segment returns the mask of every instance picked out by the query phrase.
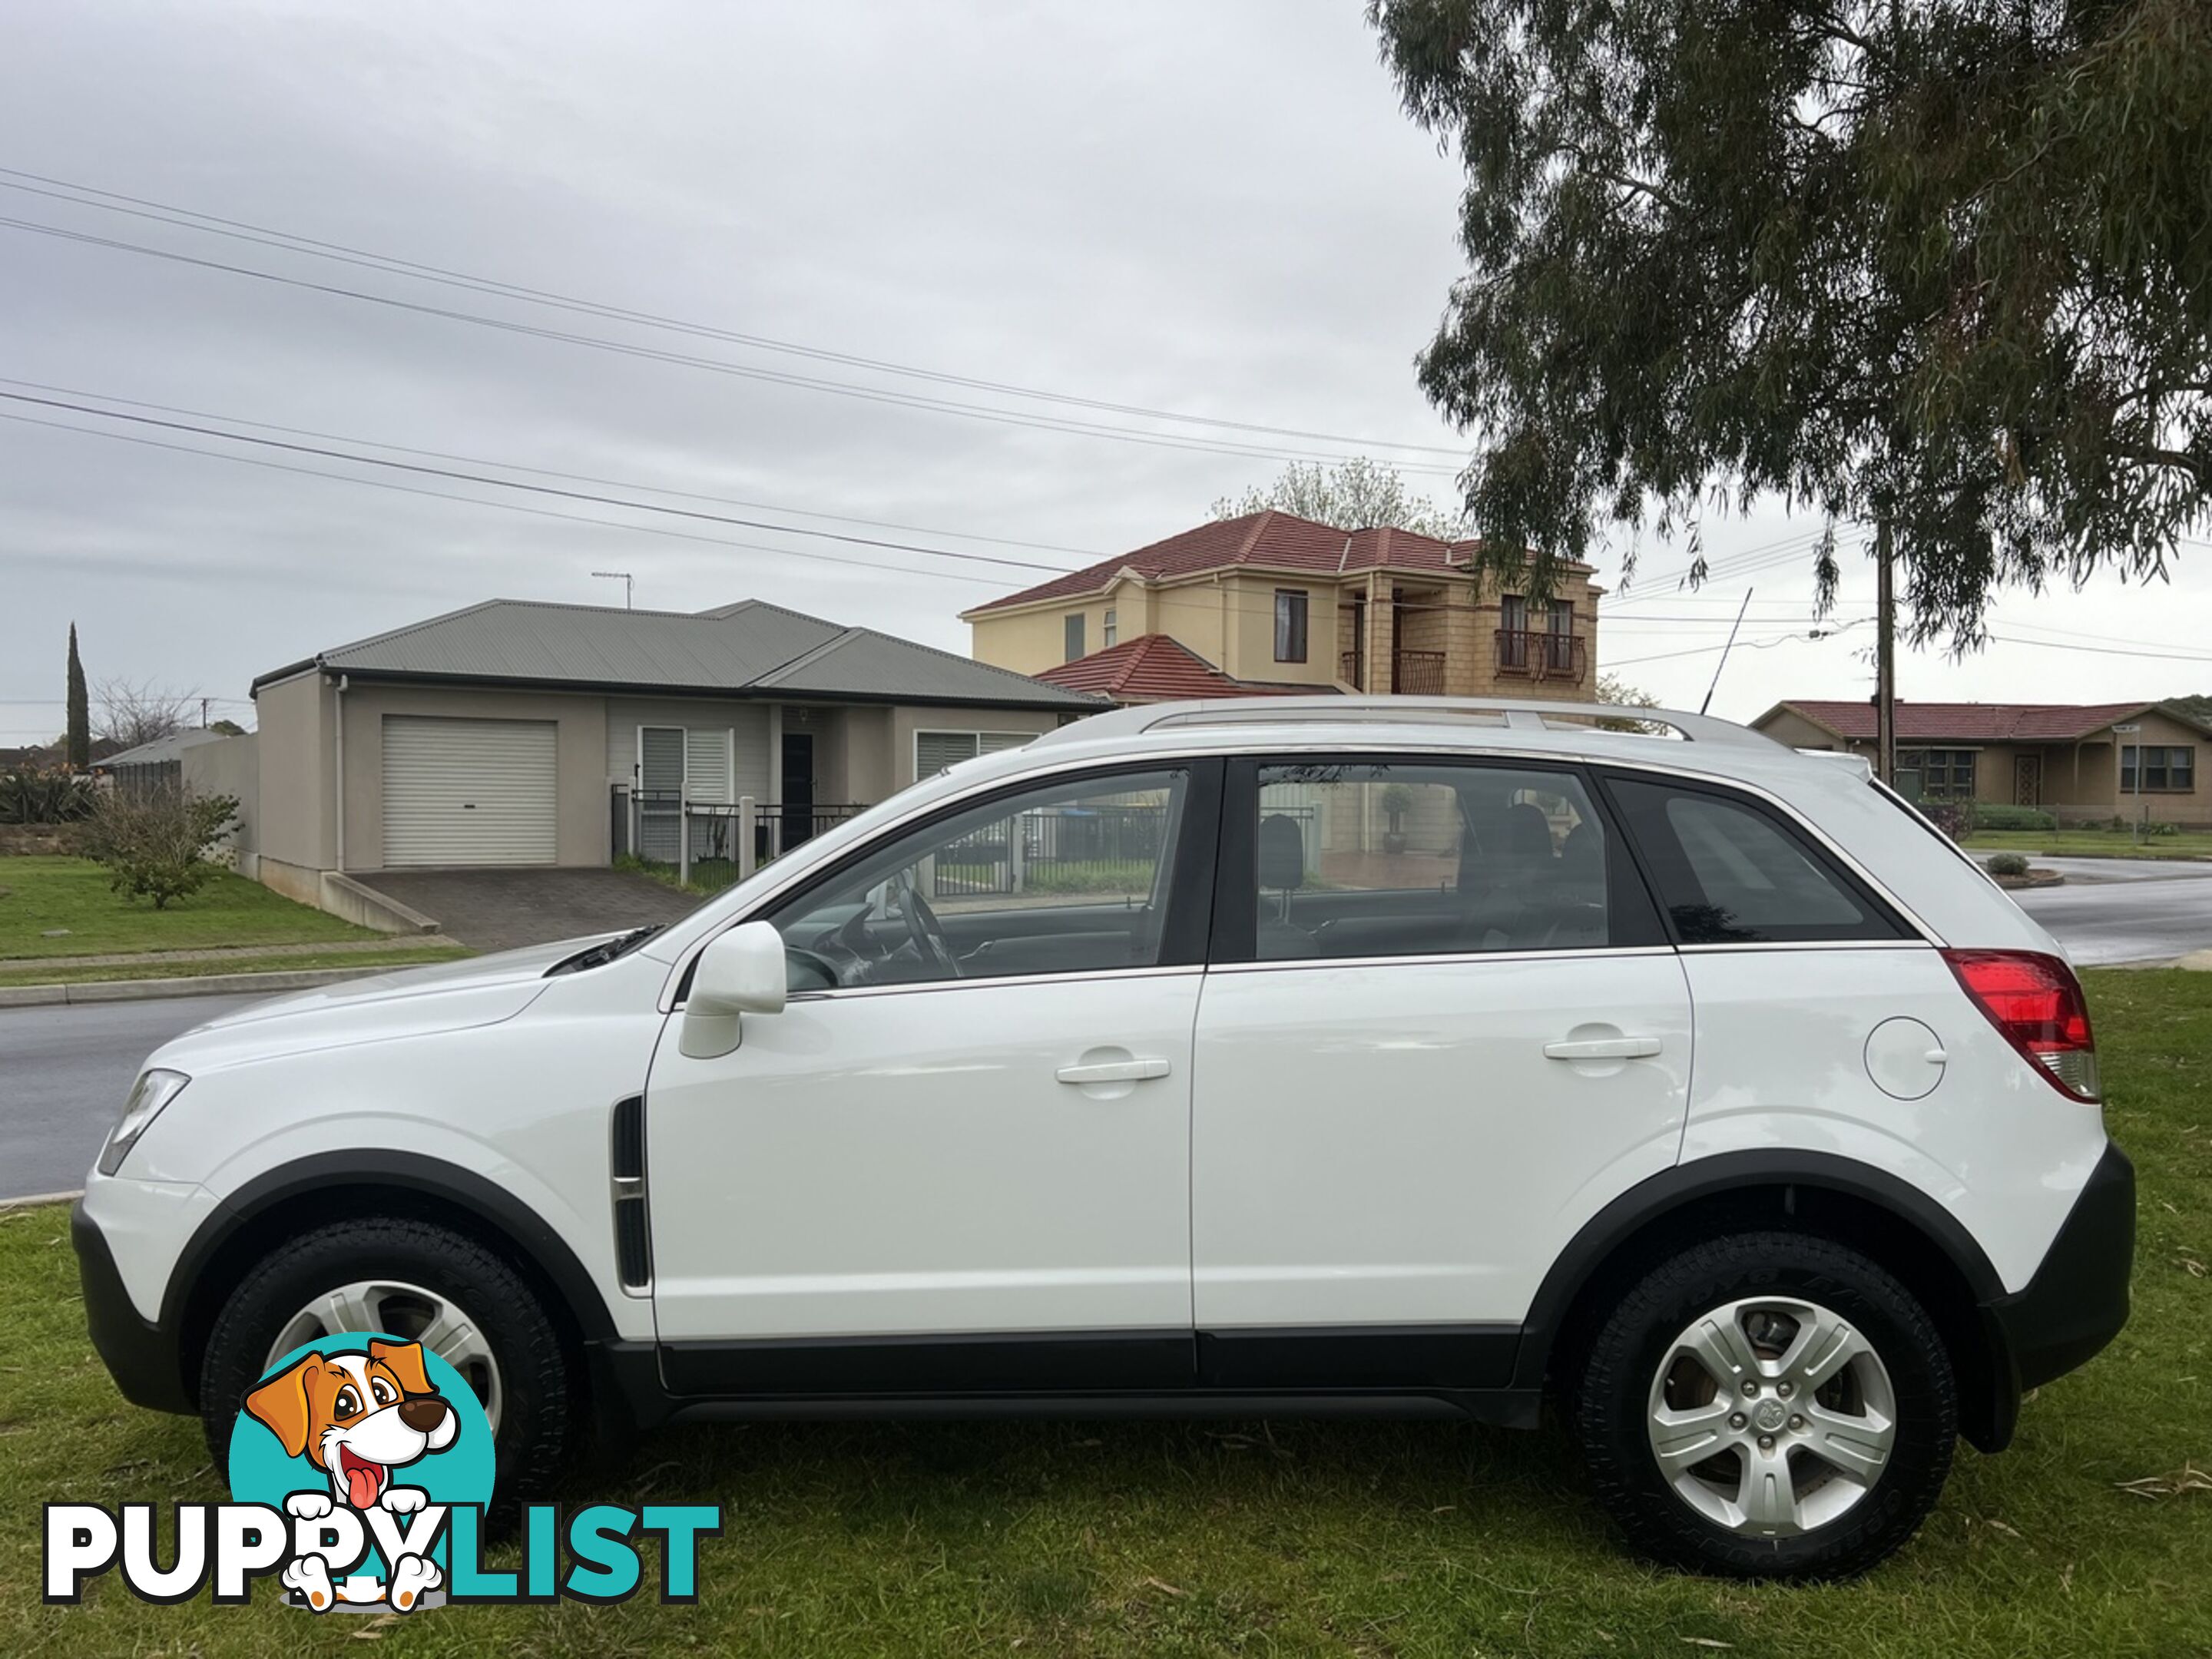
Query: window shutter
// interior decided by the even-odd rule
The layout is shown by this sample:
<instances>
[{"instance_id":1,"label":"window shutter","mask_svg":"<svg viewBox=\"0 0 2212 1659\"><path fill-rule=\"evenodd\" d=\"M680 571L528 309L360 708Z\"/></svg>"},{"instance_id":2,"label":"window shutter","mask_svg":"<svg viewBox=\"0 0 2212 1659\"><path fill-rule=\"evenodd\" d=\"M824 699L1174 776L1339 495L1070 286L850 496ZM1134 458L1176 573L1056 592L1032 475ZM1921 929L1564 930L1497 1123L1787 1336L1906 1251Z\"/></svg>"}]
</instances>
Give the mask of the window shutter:
<instances>
[{"instance_id":1,"label":"window shutter","mask_svg":"<svg viewBox=\"0 0 2212 1659\"><path fill-rule=\"evenodd\" d=\"M978 751L976 734L970 732L917 732L915 740L916 780L930 778L952 765L974 757Z\"/></svg>"},{"instance_id":2,"label":"window shutter","mask_svg":"<svg viewBox=\"0 0 2212 1659\"><path fill-rule=\"evenodd\" d=\"M641 732L639 789L645 794L674 796L683 788L685 769L685 738L681 727L645 726Z\"/></svg>"},{"instance_id":3,"label":"window shutter","mask_svg":"<svg viewBox=\"0 0 2212 1659\"><path fill-rule=\"evenodd\" d=\"M690 800L725 804L731 799L731 732L726 729L687 729L684 732L684 763L685 793Z\"/></svg>"}]
</instances>

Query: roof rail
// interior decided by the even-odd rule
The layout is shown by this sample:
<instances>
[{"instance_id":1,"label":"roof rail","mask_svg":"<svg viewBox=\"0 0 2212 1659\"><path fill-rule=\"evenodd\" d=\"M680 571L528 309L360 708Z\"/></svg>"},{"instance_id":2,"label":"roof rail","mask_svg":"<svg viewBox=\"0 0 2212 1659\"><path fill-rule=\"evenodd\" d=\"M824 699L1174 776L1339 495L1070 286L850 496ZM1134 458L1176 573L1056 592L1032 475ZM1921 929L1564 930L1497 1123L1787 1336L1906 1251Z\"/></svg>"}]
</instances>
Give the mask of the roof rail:
<instances>
[{"instance_id":1,"label":"roof rail","mask_svg":"<svg viewBox=\"0 0 2212 1659\"><path fill-rule=\"evenodd\" d=\"M1678 710L1581 702L1500 697L1425 697L1389 695L1321 695L1214 699L1129 707L1074 721L1039 740L1085 739L1164 729L1284 724L1424 724L1458 722L1522 730L1573 729L1575 724L1601 718L1670 728L1684 740L1741 747L1784 747L1763 734L1734 722Z\"/></svg>"}]
</instances>

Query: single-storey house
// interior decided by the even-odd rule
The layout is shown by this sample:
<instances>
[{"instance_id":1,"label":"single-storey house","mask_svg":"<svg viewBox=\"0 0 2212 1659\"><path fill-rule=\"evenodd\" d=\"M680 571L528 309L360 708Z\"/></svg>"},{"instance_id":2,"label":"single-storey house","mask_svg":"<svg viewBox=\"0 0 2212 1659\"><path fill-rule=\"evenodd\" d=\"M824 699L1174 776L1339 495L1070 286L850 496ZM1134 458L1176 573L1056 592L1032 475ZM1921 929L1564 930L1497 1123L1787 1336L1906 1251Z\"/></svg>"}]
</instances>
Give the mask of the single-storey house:
<instances>
[{"instance_id":1,"label":"single-storey house","mask_svg":"<svg viewBox=\"0 0 2212 1659\"><path fill-rule=\"evenodd\" d=\"M969 755L1014 744L1108 706L1103 700L865 628L847 627L754 599L689 614L498 599L322 652L255 679L259 798L254 844L241 860L269 886L321 902L323 873L413 867L605 865L617 851L672 858L703 813L744 814L760 826L763 856ZM722 827L718 855L734 857Z\"/></svg>"},{"instance_id":2,"label":"single-storey house","mask_svg":"<svg viewBox=\"0 0 2212 1659\"><path fill-rule=\"evenodd\" d=\"M2212 727L2166 704L2140 702L2090 705L1900 702L1895 704L1899 784L1921 799L2019 805L2052 812L2063 826L2124 817L2199 826L2212 823L2212 793L2197 765L2198 747L2212 736ZM1875 754L1875 726L1872 702L1793 700L1779 703L1753 722L1754 728L1790 747Z\"/></svg>"}]
</instances>

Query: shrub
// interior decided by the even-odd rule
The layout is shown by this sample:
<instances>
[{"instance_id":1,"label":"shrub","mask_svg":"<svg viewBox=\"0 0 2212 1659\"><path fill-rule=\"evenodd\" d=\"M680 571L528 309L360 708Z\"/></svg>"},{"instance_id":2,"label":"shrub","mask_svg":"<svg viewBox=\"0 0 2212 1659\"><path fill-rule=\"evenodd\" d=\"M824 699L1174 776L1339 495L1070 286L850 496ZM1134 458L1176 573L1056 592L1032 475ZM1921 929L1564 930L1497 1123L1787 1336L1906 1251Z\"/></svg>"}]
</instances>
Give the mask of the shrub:
<instances>
[{"instance_id":1,"label":"shrub","mask_svg":"<svg viewBox=\"0 0 2212 1659\"><path fill-rule=\"evenodd\" d=\"M2056 830L2056 815L2035 808L1998 803L1976 804L1972 810L1973 826L1979 830L2045 831Z\"/></svg>"},{"instance_id":2,"label":"shrub","mask_svg":"<svg viewBox=\"0 0 2212 1659\"><path fill-rule=\"evenodd\" d=\"M2027 858L2021 854L2007 852L1995 854L1985 860L1985 867L1993 876L2021 877L2028 874L2029 866Z\"/></svg>"},{"instance_id":3,"label":"shrub","mask_svg":"<svg viewBox=\"0 0 2212 1659\"><path fill-rule=\"evenodd\" d=\"M85 817L92 806L93 791L88 782L63 769L27 769L0 775L0 824L48 824L74 822Z\"/></svg>"},{"instance_id":4,"label":"shrub","mask_svg":"<svg viewBox=\"0 0 2212 1659\"><path fill-rule=\"evenodd\" d=\"M109 869L112 890L127 898L149 897L160 910L173 900L195 893L220 871L209 857L236 817L239 803L233 796L199 796L182 787L169 786L140 789L117 787L100 794L82 830L80 845L85 855Z\"/></svg>"},{"instance_id":5,"label":"shrub","mask_svg":"<svg viewBox=\"0 0 2212 1659\"><path fill-rule=\"evenodd\" d=\"M1918 804L1919 809L1926 817L1948 836L1955 841L1969 831L1972 826L1971 811L1966 805L1954 802L1923 800Z\"/></svg>"}]
</instances>

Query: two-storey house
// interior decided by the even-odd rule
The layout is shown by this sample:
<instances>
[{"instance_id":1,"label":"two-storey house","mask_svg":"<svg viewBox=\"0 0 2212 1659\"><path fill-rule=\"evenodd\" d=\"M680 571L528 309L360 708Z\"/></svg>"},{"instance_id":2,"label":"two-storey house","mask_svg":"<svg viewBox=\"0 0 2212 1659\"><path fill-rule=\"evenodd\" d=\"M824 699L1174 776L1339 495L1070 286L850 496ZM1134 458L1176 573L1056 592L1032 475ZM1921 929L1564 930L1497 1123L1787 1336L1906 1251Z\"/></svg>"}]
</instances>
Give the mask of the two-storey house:
<instances>
[{"instance_id":1,"label":"two-storey house","mask_svg":"<svg viewBox=\"0 0 2212 1659\"><path fill-rule=\"evenodd\" d=\"M1570 564L1552 599L1541 604L1470 568L1475 547L1387 527L1348 532L1273 510L1210 523L965 611L975 659L1128 703L1196 695L1262 695L1328 690L1434 696L1507 695L1595 700L1596 599L1589 566Z\"/></svg>"}]
</instances>

